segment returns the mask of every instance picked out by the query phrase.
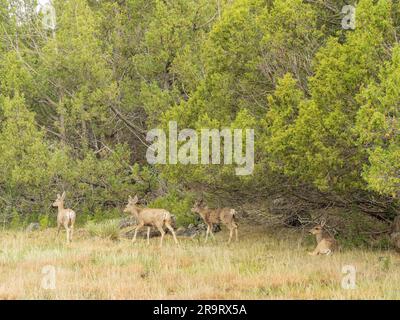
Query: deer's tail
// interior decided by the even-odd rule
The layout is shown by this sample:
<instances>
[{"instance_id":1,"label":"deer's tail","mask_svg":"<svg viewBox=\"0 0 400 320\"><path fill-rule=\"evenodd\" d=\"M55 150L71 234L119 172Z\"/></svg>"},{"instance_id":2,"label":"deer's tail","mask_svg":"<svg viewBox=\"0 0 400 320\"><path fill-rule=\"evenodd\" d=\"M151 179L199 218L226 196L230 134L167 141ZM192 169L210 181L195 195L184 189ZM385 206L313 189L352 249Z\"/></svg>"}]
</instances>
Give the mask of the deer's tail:
<instances>
[{"instance_id":1,"label":"deer's tail","mask_svg":"<svg viewBox=\"0 0 400 320\"><path fill-rule=\"evenodd\" d=\"M76 216L75 212L71 210L70 210L66 213L66 217L68 226L73 226L75 222Z\"/></svg>"}]
</instances>

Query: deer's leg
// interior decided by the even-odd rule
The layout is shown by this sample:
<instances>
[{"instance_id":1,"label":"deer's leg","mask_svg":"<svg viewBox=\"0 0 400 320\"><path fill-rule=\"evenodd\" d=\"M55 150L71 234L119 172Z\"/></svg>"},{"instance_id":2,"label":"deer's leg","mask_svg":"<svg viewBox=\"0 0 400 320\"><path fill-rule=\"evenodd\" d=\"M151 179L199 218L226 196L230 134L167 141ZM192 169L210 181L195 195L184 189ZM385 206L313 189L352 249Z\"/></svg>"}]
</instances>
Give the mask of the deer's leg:
<instances>
[{"instance_id":1,"label":"deer's leg","mask_svg":"<svg viewBox=\"0 0 400 320\"><path fill-rule=\"evenodd\" d=\"M135 243L136 241L138 231L145 225L143 223L139 223L141 224L137 225L137 227L136 227L134 236L132 240L132 243Z\"/></svg>"},{"instance_id":2,"label":"deer's leg","mask_svg":"<svg viewBox=\"0 0 400 320\"><path fill-rule=\"evenodd\" d=\"M158 225L157 228L161 234L160 247L160 249L163 245L163 241L165 233L165 230L164 232L163 227Z\"/></svg>"},{"instance_id":3,"label":"deer's leg","mask_svg":"<svg viewBox=\"0 0 400 320\"><path fill-rule=\"evenodd\" d=\"M208 237L210 229L210 225L207 225L206 237L205 242L206 244L208 240Z\"/></svg>"},{"instance_id":4,"label":"deer's leg","mask_svg":"<svg viewBox=\"0 0 400 320\"><path fill-rule=\"evenodd\" d=\"M150 235L151 227L148 227L147 232L147 242L149 246L150 243Z\"/></svg>"},{"instance_id":5,"label":"deer's leg","mask_svg":"<svg viewBox=\"0 0 400 320\"><path fill-rule=\"evenodd\" d=\"M232 229L232 234L234 230L235 233L236 242L238 242L238 226L235 221L232 221L232 227L231 225Z\"/></svg>"},{"instance_id":6,"label":"deer's leg","mask_svg":"<svg viewBox=\"0 0 400 320\"><path fill-rule=\"evenodd\" d=\"M56 237L58 237L62 226L60 225L62 224L58 223L57 228L57 232Z\"/></svg>"},{"instance_id":7,"label":"deer's leg","mask_svg":"<svg viewBox=\"0 0 400 320\"><path fill-rule=\"evenodd\" d=\"M169 223L166 223L166 228L167 226L168 230L170 230L173 236L175 243L178 244L178 239L177 241L176 235L173 228L172 227Z\"/></svg>"},{"instance_id":8,"label":"deer's leg","mask_svg":"<svg viewBox=\"0 0 400 320\"><path fill-rule=\"evenodd\" d=\"M74 229L74 225L71 225L70 228L70 242L72 242L73 238Z\"/></svg>"},{"instance_id":9,"label":"deer's leg","mask_svg":"<svg viewBox=\"0 0 400 320\"><path fill-rule=\"evenodd\" d=\"M309 252L308 254L314 256L318 255L320 250L319 245L317 245L317 246L313 252Z\"/></svg>"},{"instance_id":10,"label":"deer's leg","mask_svg":"<svg viewBox=\"0 0 400 320\"><path fill-rule=\"evenodd\" d=\"M236 224L235 231L236 241L237 243L239 239L238 238L238 227Z\"/></svg>"},{"instance_id":11,"label":"deer's leg","mask_svg":"<svg viewBox=\"0 0 400 320\"><path fill-rule=\"evenodd\" d=\"M210 227L210 233L213 239L215 239L215 237L213 231L213 225L211 222Z\"/></svg>"},{"instance_id":12,"label":"deer's leg","mask_svg":"<svg viewBox=\"0 0 400 320\"><path fill-rule=\"evenodd\" d=\"M232 239L233 233L233 227L231 227L233 226L229 227L230 232L229 241L228 239L228 244L230 244Z\"/></svg>"},{"instance_id":13,"label":"deer's leg","mask_svg":"<svg viewBox=\"0 0 400 320\"><path fill-rule=\"evenodd\" d=\"M67 238L67 243L70 243L70 230L68 226L65 226Z\"/></svg>"},{"instance_id":14,"label":"deer's leg","mask_svg":"<svg viewBox=\"0 0 400 320\"><path fill-rule=\"evenodd\" d=\"M332 253L331 249L326 249L322 252L320 253L327 255L328 256L332 254Z\"/></svg>"}]
</instances>

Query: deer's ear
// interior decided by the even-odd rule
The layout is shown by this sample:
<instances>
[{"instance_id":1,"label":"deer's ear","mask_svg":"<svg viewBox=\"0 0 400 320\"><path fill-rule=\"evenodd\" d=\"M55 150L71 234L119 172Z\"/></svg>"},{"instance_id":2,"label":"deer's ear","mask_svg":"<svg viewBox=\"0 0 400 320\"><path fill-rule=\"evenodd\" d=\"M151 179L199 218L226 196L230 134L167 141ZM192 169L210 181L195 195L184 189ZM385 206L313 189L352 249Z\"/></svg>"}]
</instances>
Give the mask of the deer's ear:
<instances>
[{"instance_id":1,"label":"deer's ear","mask_svg":"<svg viewBox=\"0 0 400 320\"><path fill-rule=\"evenodd\" d=\"M128 201L131 202L132 200L132 198L129 194Z\"/></svg>"},{"instance_id":2,"label":"deer's ear","mask_svg":"<svg viewBox=\"0 0 400 320\"><path fill-rule=\"evenodd\" d=\"M62 199L64 200L66 196L66 192L64 191L62 195Z\"/></svg>"},{"instance_id":3,"label":"deer's ear","mask_svg":"<svg viewBox=\"0 0 400 320\"><path fill-rule=\"evenodd\" d=\"M57 197L58 199L62 197L61 196L60 194L57 194Z\"/></svg>"},{"instance_id":4,"label":"deer's ear","mask_svg":"<svg viewBox=\"0 0 400 320\"><path fill-rule=\"evenodd\" d=\"M138 201L138 197L139 196L135 195L134 199L131 201L136 204Z\"/></svg>"}]
</instances>

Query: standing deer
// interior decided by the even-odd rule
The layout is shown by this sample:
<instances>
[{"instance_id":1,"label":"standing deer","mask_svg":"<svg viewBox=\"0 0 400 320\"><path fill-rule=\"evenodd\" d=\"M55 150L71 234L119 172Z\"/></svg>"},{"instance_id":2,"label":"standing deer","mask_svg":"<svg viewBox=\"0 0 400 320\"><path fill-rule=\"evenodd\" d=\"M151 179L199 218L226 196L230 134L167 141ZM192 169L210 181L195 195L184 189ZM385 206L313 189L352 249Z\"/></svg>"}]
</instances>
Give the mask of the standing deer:
<instances>
[{"instance_id":1,"label":"standing deer","mask_svg":"<svg viewBox=\"0 0 400 320\"><path fill-rule=\"evenodd\" d=\"M69 209L64 209L64 202L66 195L65 190L62 195L58 194L56 199L52 206L54 207L58 207L57 224L57 237L59 234L60 230L63 225L66 230L67 236L67 243L73 242L72 241L73 233L75 220L76 218L76 214L73 210Z\"/></svg>"},{"instance_id":2,"label":"standing deer","mask_svg":"<svg viewBox=\"0 0 400 320\"><path fill-rule=\"evenodd\" d=\"M329 255L335 250L337 246L337 242L336 241L328 232L324 230L325 222L325 221L320 224L309 230L310 233L316 236L317 244L316 248L313 252L309 252L309 255L318 255L320 254L325 255Z\"/></svg>"},{"instance_id":3,"label":"standing deer","mask_svg":"<svg viewBox=\"0 0 400 320\"><path fill-rule=\"evenodd\" d=\"M236 211L233 209L229 208L209 209L206 205L205 207L201 206L201 202L196 202L192 208L192 212L199 214L203 220L207 225L206 237L205 242L208 242L208 237L210 233L213 238L215 238L213 232L213 224L217 224L222 223L230 230L230 234L228 242L230 244L233 236L233 232L235 231L236 241L238 241L238 226L235 221Z\"/></svg>"},{"instance_id":4,"label":"standing deer","mask_svg":"<svg viewBox=\"0 0 400 320\"><path fill-rule=\"evenodd\" d=\"M136 219L138 223L137 227L136 227L134 236L132 240L133 243L136 242L137 233L143 226L147 226L147 244L151 243L149 239L150 235L151 226L155 226L161 234L161 238L160 247L162 247L165 234L163 227L166 226L172 234L175 242L177 245L178 243L175 232L171 225L172 219L170 212L166 210L162 209L142 208L137 205L138 201L138 197L136 195L133 199L130 195L129 197L128 204L124 210L124 213L131 213Z\"/></svg>"}]
</instances>

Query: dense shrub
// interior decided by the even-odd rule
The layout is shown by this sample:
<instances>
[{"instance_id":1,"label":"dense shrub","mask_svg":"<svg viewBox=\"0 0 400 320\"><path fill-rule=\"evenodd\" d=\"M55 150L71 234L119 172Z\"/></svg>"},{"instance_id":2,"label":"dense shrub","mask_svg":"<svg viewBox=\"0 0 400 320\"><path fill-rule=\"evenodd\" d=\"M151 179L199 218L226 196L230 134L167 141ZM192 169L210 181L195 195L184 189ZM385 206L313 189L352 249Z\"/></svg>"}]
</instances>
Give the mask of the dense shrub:
<instances>
[{"instance_id":1,"label":"dense shrub","mask_svg":"<svg viewBox=\"0 0 400 320\"><path fill-rule=\"evenodd\" d=\"M110 220L105 220L101 222L98 222L90 221L86 224L85 228L89 233L92 236L107 239L113 240L117 240L119 239L120 231L119 225L120 221L119 219L112 219Z\"/></svg>"}]
</instances>

